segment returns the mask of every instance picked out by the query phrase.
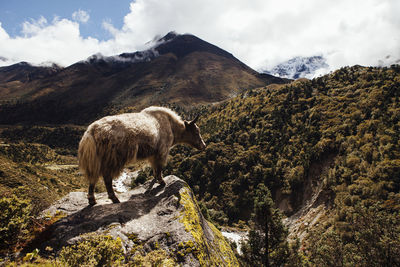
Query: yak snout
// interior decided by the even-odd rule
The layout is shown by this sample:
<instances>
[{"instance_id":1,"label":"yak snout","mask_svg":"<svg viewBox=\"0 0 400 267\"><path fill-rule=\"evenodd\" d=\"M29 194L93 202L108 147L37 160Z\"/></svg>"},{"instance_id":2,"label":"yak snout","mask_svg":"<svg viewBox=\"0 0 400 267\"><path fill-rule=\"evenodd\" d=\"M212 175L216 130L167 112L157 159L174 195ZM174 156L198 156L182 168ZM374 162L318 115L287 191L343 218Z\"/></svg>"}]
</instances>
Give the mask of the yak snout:
<instances>
[{"instance_id":1,"label":"yak snout","mask_svg":"<svg viewBox=\"0 0 400 267\"><path fill-rule=\"evenodd\" d=\"M202 138L200 136L200 141L196 147L196 148L200 150L204 150L206 147L206 145Z\"/></svg>"},{"instance_id":2,"label":"yak snout","mask_svg":"<svg viewBox=\"0 0 400 267\"><path fill-rule=\"evenodd\" d=\"M193 147L199 150L204 150L206 147L206 145L202 138L200 134L198 135L192 135L189 139L187 143Z\"/></svg>"}]
</instances>

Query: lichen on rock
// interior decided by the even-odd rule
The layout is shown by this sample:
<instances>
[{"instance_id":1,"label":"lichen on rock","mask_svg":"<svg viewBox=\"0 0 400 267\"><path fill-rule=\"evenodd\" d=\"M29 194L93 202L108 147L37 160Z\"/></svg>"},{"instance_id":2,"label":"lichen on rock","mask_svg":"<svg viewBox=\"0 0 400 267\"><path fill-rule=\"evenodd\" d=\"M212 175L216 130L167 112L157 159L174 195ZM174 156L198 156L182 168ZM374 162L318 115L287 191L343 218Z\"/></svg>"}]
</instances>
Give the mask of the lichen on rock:
<instances>
[{"instance_id":1,"label":"lichen on rock","mask_svg":"<svg viewBox=\"0 0 400 267\"><path fill-rule=\"evenodd\" d=\"M184 208L180 220L185 225L185 230L191 233L195 241L196 251L195 255L199 261L201 266L239 266L238 262L230 246L221 233L214 225L204 219L203 215L201 213L190 187L186 186L180 190L180 202Z\"/></svg>"}]
</instances>

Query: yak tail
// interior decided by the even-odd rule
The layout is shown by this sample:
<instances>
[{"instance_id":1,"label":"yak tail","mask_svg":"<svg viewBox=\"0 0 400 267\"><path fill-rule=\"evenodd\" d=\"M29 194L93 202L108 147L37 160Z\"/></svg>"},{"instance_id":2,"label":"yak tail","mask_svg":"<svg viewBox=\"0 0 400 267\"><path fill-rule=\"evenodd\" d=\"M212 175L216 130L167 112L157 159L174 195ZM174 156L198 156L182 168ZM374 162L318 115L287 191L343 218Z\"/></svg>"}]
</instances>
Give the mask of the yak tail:
<instances>
[{"instance_id":1,"label":"yak tail","mask_svg":"<svg viewBox=\"0 0 400 267\"><path fill-rule=\"evenodd\" d=\"M96 143L94 138L89 132L85 132L79 144L78 154L79 166L80 171L85 174L90 184L95 184L100 176L100 160L97 154Z\"/></svg>"}]
</instances>

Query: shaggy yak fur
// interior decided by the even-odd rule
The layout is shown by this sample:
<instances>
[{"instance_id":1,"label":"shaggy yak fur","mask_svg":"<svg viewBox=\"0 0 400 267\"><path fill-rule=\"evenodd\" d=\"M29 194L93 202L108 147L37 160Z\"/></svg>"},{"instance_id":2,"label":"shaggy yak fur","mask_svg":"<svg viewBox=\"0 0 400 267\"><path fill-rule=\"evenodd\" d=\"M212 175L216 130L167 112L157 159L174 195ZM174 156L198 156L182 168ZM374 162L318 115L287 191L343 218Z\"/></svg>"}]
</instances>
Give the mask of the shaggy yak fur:
<instances>
[{"instance_id":1,"label":"shaggy yak fur","mask_svg":"<svg viewBox=\"0 0 400 267\"><path fill-rule=\"evenodd\" d=\"M206 146L200 134L199 129L195 123L198 117L189 122L183 120L174 112L167 108L159 107L149 107L138 113L129 113L118 115L105 117L94 122L90 125L84 134L79 144L78 156L79 160L79 168L85 175L89 182L88 198L90 206L96 204L94 193L95 186L100 176L102 176L110 199L115 203L119 203L118 199L115 195L112 186L112 179L118 177L121 173L125 165L132 163L138 160L148 160L153 168L154 177L147 191L151 189L157 180L161 185L166 185L162 178L162 167L166 164L168 155L171 147L179 143L183 143L188 144L198 149L204 149Z\"/></svg>"}]
</instances>

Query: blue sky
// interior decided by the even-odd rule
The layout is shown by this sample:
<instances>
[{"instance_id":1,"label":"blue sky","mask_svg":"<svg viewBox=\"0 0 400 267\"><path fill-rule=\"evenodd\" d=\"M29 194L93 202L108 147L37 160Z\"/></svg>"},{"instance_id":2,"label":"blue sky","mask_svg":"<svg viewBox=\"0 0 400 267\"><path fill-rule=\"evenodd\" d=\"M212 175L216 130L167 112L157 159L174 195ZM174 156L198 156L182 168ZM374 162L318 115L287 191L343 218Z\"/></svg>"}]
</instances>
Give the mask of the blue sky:
<instances>
[{"instance_id":1,"label":"blue sky","mask_svg":"<svg viewBox=\"0 0 400 267\"><path fill-rule=\"evenodd\" d=\"M80 28L81 36L86 37L90 36L101 40L105 40L113 37L109 32L102 27L103 21L109 21L117 28L122 28L124 16L129 13L129 6L132 0L44 0L0 0L0 21L3 27L11 37L15 37L21 34L22 26L23 23L32 19L37 21L42 15L47 21L51 21L56 17L65 18L73 20L72 15L75 12L81 10L85 12L89 15L89 20L85 23L81 23Z\"/></svg>"},{"instance_id":2,"label":"blue sky","mask_svg":"<svg viewBox=\"0 0 400 267\"><path fill-rule=\"evenodd\" d=\"M251 67L257 70L266 69L297 56L307 57L318 55L325 57L329 67L320 71L325 73L341 67L358 64L372 66L400 63L400 0L394 0L263 0L124 0L0 0L0 67L23 61L38 64L56 63L62 66L67 66L95 54L109 56L150 48L144 44L156 37L164 35L171 31L179 33L191 33L226 50Z\"/></svg>"}]
</instances>

